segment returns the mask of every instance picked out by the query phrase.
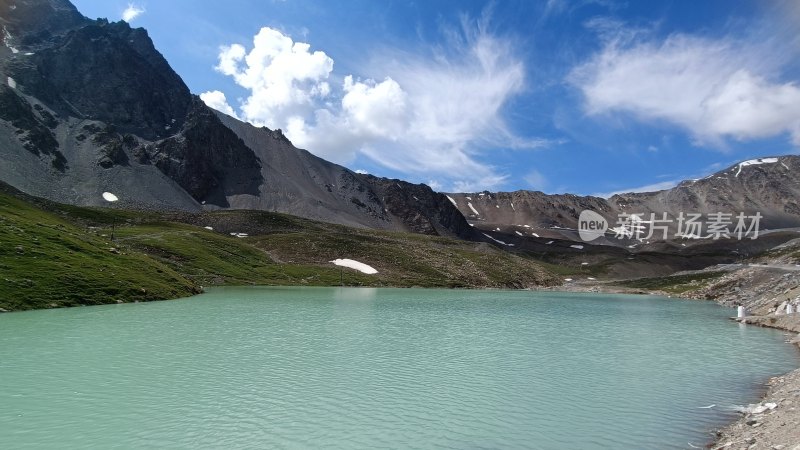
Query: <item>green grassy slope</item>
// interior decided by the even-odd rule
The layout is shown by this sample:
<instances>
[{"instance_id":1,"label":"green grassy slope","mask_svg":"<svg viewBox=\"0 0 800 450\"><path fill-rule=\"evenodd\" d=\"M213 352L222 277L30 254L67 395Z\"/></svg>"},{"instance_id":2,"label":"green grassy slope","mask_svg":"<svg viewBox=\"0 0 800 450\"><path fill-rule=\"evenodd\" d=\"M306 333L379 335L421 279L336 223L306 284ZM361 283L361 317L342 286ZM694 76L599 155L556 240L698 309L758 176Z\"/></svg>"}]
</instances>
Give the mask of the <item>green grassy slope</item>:
<instances>
[{"instance_id":1,"label":"green grassy slope","mask_svg":"<svg viewBox=\"0 0 800 450\"><path fill-rule=\"evenodd\" d=\"M141 301L188 296L200 291L195 285L170 267L144 254L114 247L107 237L100 236L62 217L45 211L5 193L0 193L0 308L12 310L108 303L120 301Z\"/></svg>"},{"instance_id":2,"label":"green grassy slope","mask_svg":"<svg viewBox=\"0 0 800 450\"><path fill-rule=\"evenodd\" d=\"M691 274L643 278L621 281L614 283L621 286L646 290L656 290L678 295L693 291L705 286L717 278L725 274L725 272L717 271L712 272L703 272Z\"/></svg>"},{"instance_id":3,"label":"green grassy slope","mask_svg":"<svg viewBox=\"0 0 800 450\"><path fill-rule=\"evenodd\" d=\"M26 196L0 183L0 309L13 310L163 299L192 295L205 286L254 284L269 285L338 285L343 280L345 284L366 286L485 287L512 288L555 284L558 280L534 260L505 252L490 245L426 236L357 229L306 220L282 214L252 211L225 211L197 214L166 214L68 206ZM375 276L333 266L329 261L337 258L351 258L370 264L380 272ZM232 237L231 232L249 233L247 238ZM114 241L110 242L111 224L116 224Z\"/></svg>"}]
</instances>

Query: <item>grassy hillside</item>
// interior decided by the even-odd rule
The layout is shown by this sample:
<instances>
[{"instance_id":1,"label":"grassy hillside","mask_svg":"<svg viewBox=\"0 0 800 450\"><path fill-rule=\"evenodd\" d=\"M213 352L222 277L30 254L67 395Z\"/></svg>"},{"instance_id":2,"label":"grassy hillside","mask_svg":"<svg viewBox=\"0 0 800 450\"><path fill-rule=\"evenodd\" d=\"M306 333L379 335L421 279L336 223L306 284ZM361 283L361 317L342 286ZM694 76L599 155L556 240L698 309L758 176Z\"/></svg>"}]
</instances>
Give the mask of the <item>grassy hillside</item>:
<instances>
[{"instance_id":1,"label":"grassy hillside","mask_svg":"<svg viewBox=\"0 0 800 450\"><path fill-rule=\"evenodd\" d=\"M724 275L726 272L716 271L711 271L680 275L673 275L661 277L653 277L628 280L616 282L617 285L627 287L653 291L656 290L678 295L693 291L705 286L710 282Z\"/></svg>"},{"instance_id":2,"label":"grassy hillside","mask_svg":"<svg viewBox=\"0 0 800 450\"><path fill-rule=\"evenodd\" d=\"M340 285L387 286L462 287L523 287L554 284L557 280L533 260L505 252L487 244L426 236L355 229L311 221L281 214L251 211L226 211L198 214L169 214L67 206L25 196L6 186L0 186L0 308L7 311L40 308L165 299L193 295L205 286L254 284L269 285ZM350 269L341 269L328 262L337 258L351 258L370 264L380 272L375 275L365 275ZM230 236L234 233L249 233L244 239ZM112 223L115 227L115 240L111 242Z\"/></svg>"},{"instance_id":3,"label":"grassy hillside","mask_svg":"<svg viewBox=\"0 0 800 450\"><path fill-rule=\"evenodd\" d=\"M27 202L6 193L0 193L0 309L13 310L162 299L191 295L200 291L198 287L171 267L147 255L112 245L109 239L58 215L45 211Z\"/></svg>"}]
</instances>

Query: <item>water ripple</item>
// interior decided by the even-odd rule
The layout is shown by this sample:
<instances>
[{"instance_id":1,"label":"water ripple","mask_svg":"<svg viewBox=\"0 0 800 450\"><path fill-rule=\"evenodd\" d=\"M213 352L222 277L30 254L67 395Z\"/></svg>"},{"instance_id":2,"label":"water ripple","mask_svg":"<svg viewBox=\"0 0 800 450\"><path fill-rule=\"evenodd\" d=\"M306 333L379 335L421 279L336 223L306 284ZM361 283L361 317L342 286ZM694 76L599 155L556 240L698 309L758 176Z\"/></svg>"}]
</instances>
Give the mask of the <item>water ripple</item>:
<instances>
[{"instance_id":1,"label":"water ripple","mask_svg":"<svg viewBox=\"0 0 800 450\"><path fill-rule=\"evenodd\" d=\"M707 303L639 297L520 292L472 291L229 288L186 300L8 314L0 316L0 448L376 448L492 448L593 449L687 448L687 442L706 443L709 430L735 417L730 408L702 406L743 404L755 400L755 390L766 377L788 371L800 361L779 332L739 328L724 319L731 312Z\"/></svg>"}]
</instances>

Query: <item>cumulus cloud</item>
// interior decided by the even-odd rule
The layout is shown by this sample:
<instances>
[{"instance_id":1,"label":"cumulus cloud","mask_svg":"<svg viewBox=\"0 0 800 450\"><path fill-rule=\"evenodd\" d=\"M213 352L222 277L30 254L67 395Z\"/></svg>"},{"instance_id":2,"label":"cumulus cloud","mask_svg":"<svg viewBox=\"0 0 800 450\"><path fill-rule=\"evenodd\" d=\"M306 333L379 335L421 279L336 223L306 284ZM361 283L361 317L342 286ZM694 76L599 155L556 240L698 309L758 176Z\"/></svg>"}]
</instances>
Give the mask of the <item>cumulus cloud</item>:
<instances>
[{"instance_id":1,"label":"cumulus cloud","mask_svg":"<svg viewBox=\"0 0 800 450\"><path fill-rule=\"evenodd\" d=\"M310 44L297 42L275 29L264 26L253 39L253 48L248 52L241 44L235 44L221 48L216 70L233 78L238 85L249 90L250 94L241 105L242 117L255 124L276 128L285 127L287 123L295 117L304 117L314 110L314 98L324 98L331 92L327 80L333 68L333 60L321 51L310 52Z\"/></svg>"},{"instance_id":2,"label":"cumulus cloud","mask_svg":"<svg viewBox=\"0 0 800 450\"><path fill-rule=\"evenodd\" d=\"M225 94L215 89L214 91L210 91L200 94L201 100L208 106L233 117L238 117L232 107L228 103Z\"/></svg>"},{"instance_id":3,"label":"cumulus cloud","mask_svg":"<svg viewBox=\"0 0 800 450\"><path fill-rule=\"evenodd\" d=\"M586 110L590 115L614 112L627 112L643 120L662 120L686 129L699 144L724 148L726 139L747 140L770 137L788 133L796 145L800 145L800 89L794 81L778 81L779 67L775 66L765 49L731 39L712 39L682 34L674 34L660 42L629 33L624 38L610 39L598 54L572 72L570 81L584 93Z\"/></svg>"},{"instance_id":4,"label":"cumulus cloud","mask_svg":"<svg viewBox=\"0 0 800 450\"><path fill-rule=\"evenodd\" d=\"M249 96L238 105L239 117L254 124L283 129L296 145L337 163L350 164L361 154L382 166L419 178L435 179L454 190L490 189L504 183L507 177L491 164L483 162L482 149L493 146L512 148L534 148L547 145L547 140L521 139L509 131L502 117L502 106L525 87L524 65L514 52L512 42L488 33L484 23L470 24L466 20L462 29L452 35L446 51L430 49L417 55L386 51L371 65L370 72L381 75L377 78L361 78L351 75L344 76L341 83L332 82L333 60L321 50L312 50L309 44L295 41L278 30L264 27L256 36L249 52L241 43L222 47L216 70L233 78L238 85L248 90ZM201 96L207 104L225 112L234 111L220 91L210 91Z\"/></svg>"},{"instance_id":5,"label":"cumulus cloud","mask_svg":"<svg viewBox=\"0 0 800 450\"><path fill-rule=\"evenodd\" d=\"M145 8L129 3L127 7L123 12L121 18L125 21L130 23L139 16L145 12Z\"/></svg>"}]
</instances>

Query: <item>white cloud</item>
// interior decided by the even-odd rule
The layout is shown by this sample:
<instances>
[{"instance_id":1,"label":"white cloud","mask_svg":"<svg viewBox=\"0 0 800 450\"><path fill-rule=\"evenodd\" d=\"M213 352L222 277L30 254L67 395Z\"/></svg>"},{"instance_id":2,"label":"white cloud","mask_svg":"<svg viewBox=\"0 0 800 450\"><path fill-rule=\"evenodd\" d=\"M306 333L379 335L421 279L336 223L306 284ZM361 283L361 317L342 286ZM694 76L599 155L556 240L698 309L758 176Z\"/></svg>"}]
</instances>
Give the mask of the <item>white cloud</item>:
<instances>
[{"instance_id":1,"label":"white cloud","mask_svg":"<svg viewBox=\"0 0 800 450\"><path fill-rule=\"evenodd\" d=\"M642 120L665 121L686 129L698 143L724 148L726 139L747 140L770 137L788 132L796 145L800 145L800 88L793 82L776 81L780 67L767 49L730 39L711 39L681 34L675 34L660 42L642 39L642 32L633 33L629 30L618 33L616 38L610 38L601 52L571 73L571 81L584 93L586 111L591 115L615 112L628 112Z\"/></svg>"},{"instance_id":2,"label":"white cloud","mask_svg":"<svg viewBox=\"0 0 800 450\"><path fill-rule=\"evenodd\" d=\"M343 112L353 132L367 136L381 137L396 140L408 129L408 114L407 95L396 81L387 77L383 82L377 83L372 80L354 82L352 76L348 75L344 81L343 89L345 94L341 102Z\"/></svg>"},{"instance_id":3,"label":"white cloud","mask_svg":"<svg viewBox=\"0 0 800 450\"><path fill-rule=\"evenodd\" d=\"M296 42L276 29L264 28L255 36L251 51L239 44L222 47L216 69L249 91L249 96L239 105L240 117L254 124L283 129L294 144L339 164L351 164L360 154L380 165L419 179L432 178L455 190L490 189L504 183L508 177L484 160L483 148L498 146L509 148L537 148L550 143L539 139L521 139L509 131L502 117L502 106L525 87L524 65L515 54L511 41L489 34L483 22L471 25L466 22L461 32L450 35L450 47L416 55L385 50L373 63L369 71L380 75L380 80L345 75L341 84L330 85L334 61L322 51L312 51L309 44ZM203 94L207 104L218 109L230 107L221 92L211 91Z\"/></svg>"},{"instance_id":4,"label":"white cloud","mask_svg":"<svg viewBox=\"0 0 800 450\"><path fill-rule=\"evenodd\" d=\"M314 98L325 98L330 92L330 87L326 81L333 68L333 60L321 51L311 52L309 43L293 42L291 38L272 28L264 26L254 38L252 50L247 54L243 45L236 44L222 48L216 69L226 75L232 76L237 83L250 91L250 96L241 104L242 115L245 119L255 124L276 128L286 127L287 123L295 117L308 115L314 110Z\"/></svg>"},{"instance_id":5,"label":"white cloud","mask_svg":"<svg viewBox=\"0 0 800 450\"><path fill-rule=\"evenodd\" d=\"M217 90L210 91L200 94L201 100L208 106L233 117L237 117L236 113L228 103L225 94Z\"/></svg>"},{"instance_id":6,"label":"white cloud","mask_svg":"<svg viewBox=\"0 0 800 450\"><path fill-rule=\"evenodd\" d=\"M124 21L129 23L145 12L144 8L134 4L129 3L127 7L123 12L121 17Z\"/></svg>"}]
</instances>

